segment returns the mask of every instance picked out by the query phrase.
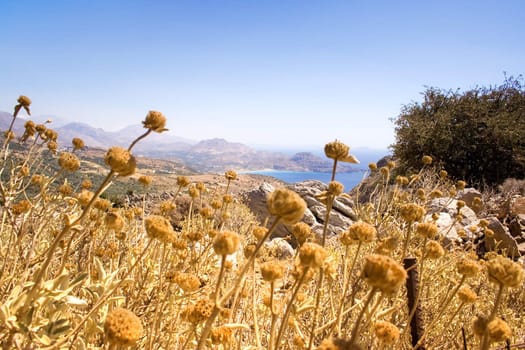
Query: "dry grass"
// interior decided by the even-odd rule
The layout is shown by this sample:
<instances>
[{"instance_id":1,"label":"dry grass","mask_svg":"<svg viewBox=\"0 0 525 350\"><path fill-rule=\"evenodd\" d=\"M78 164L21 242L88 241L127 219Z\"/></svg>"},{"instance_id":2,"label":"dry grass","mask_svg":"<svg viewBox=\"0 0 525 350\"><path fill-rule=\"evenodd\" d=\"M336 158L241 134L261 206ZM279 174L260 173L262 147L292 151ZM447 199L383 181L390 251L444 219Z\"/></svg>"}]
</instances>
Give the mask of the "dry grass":
<instances>
[{"instance_id":1,"label":"dry grass","mask_svg":"<svg viewBox=\"0 0 525 350\"><path fill-rule=\"evenodd\" d=\"M444 243L436 233L432 217L425 215L431 196L455 197L456 185L428 164L415 177L390 179L393 163L372 173L366 203L355 206L361 221L338 239L315 241L308 228L299 222L305 207L301 198L287 190L275 191L268 200L271 217L259 224L249 210L237 201L230 188L238 175L228 171L214 189L180 176L176 181L174 202L142 203L135 207L113 208L110 202L100 197L112 183L136 170L130 147L106 157L106 174L98 186L68 186L67 178L76 170L75 158L83 153L77 149L51 173L41 161L43 154L53 153L53 133L45 126L28 126L21 138L6 131L1 155L0 296L0 342L4 349L118 349L122 348L151 349L366 349L454 348L485 349L524 343L525 289L523 285L523 266L493 252L480 260L472 247ZM289 224L301 245L292 259L276 261L263 246L276 225ZM338 162L353 162L346 145L336 142L327 144L326 155L334 161L334 180ZM419 274L419 289L414 296L418 308L408 306L406 277L416 268ZM144 123L146 131L137 140L164 129L162 115L149 113ZM333 199L344 194L335 180L321 196L330 213ZM411 320L420 320L419 344L411 335ZM184 207L183 214L173 220L176 202ZM23 108L29 110L27 100L20 99L15 115ZM416 266L406 271L402 264L412 257ZM12 148L24 144L14 155ZM481 226L478 233L487 233Z\"/></svg>"}]
</instances>

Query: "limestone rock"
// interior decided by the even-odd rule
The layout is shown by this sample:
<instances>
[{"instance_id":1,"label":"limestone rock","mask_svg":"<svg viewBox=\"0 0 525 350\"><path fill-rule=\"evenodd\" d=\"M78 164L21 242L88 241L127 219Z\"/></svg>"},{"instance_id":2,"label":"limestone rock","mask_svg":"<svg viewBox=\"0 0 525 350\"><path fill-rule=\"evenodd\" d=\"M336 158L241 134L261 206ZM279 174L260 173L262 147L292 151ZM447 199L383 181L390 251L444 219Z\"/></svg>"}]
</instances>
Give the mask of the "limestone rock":
<instances>
[{"instance_id":1,"label":"limestone rock","mask_svg":"<svg viewBox=\"0 0 525 350\"><path fill-rule=\"evenodd\" d=\"M270 256L276 257L278 259L284 260L290 258L294 256L294 249L289 242L282 238L275 238L265 243L265 246L268 251Z\"/></svg>"},{"instance_id":2,"label":"limestone rock","mask_svg":"<svg viewBox=\"0 0 525 350\"><path fill-rule=\"evenodd\" d=\"M429 214L438 213L444 212L449 214L451 217L455 217L457 213L457 204L458 200L450 198L444 197L442 198L437 198L432 200L428 207L429 209ZM468 225L477 220L477 216L475 212L470 208L468 206L464 206L460 211L463 218L460 223L464 226Z\"/></svg>"},{"instance_id":3,"label":"limestone rock","mask_svg":"<svg viewBox=\"0 0 525 350\"><path fill-rule=\"evenodd\" d=\"M472 210L477 213L481 212L482 206L476 206L474 203L475 198L483 199L482 198L482 193L477 190L473 188L466 188L463 190L459 191L458 196L459 199L464 201L468 207L472 209Z\"/></svg>"},{"instance_id":4,"label":"limestone rock","mask_svg":"<svg viewBox=\"0 0 525 350\"><path fill-rule=\"evenodd\" d=\"M505 252L507 256L512 257L516 257L520 256L519 249L518 245L516 241L511 235L507 228L495 217L486 218L489 222L488 228L494 232L494 237L485 237L485 248L490 251L498 251Z\"/></svg>"}]
</instances>

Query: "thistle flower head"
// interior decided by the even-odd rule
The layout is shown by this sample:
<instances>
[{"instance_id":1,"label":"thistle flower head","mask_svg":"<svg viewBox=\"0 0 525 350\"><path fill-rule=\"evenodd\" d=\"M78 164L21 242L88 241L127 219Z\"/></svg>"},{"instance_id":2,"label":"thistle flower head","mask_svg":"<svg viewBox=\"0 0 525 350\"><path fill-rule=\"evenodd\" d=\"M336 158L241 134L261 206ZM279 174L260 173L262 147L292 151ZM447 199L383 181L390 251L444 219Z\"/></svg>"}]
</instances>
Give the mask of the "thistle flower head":
<instances>
[{"instance_id":1,"label":"thistle flower head","mask_svg":"<svg viewBox=\"0 0 525 350\"><path fill-rule=\"evenodd\" d=\"M228 344L230 341L232 336L232 332L231 328L224 326L218 326L220 327L212 328L210 336L212 344Z\"/></svg>"},{"instance_id":2,"label":"thistle flower head","mask_svg":"<svg viewBox=\"0 0 525 350\"><path fill-rule=\"evenodd\" d=\"M80 167L80 160L74 154L67 152L62 152L59 156L58 161L59 165L61 168L72 172L78 170Z\"/></svg>"},{"instance_id":3,"label":"thistle flower head","mask_svg":"<svg viewBox=\"0 0 525 350\"><path fill-rule=\"evenodd\" d=\"M116 308L108 313L104 325L104 331L107 341L111 344L126 347L135 345L142 335L143 329L140 319L131 311L121 308Z\"/></svg>"},{"instance_id":4,"label":"thistle flower head","mask_svg":"<svg viewBox=\"0 0 525 350\"><path fill-rule=\"evenodd\" d=\"M328 254L325 248L315 243L310 242L306 242L300 247L299 252L299 260L301 265L305 267L310 267L316 269L322 267L325 260Z\"/></svg>"},{"instance_id":5,"label":"thistle flower head","mask_svg":"<svg viewBox=\"0 0 525 350\"><path fill-rule=\"evenodd\" d=\"M341 236L340 239L343 245L349 245L355 243L353 242L370 243L375 239L377 232L376 228L372 225L362 221L353 223Z\"/></svg>"},{"instance_id":6,"label":"thistle flower head","mask_svg":"<svg viewBox=\"0 0 525 350\"><path fill-rule=\"evenodd\" d=\"M500 342L504 341L508 339L512 336L512 332L507 322L497 317L491 321L487 325L487 331L489 338L490 342Z\"/></svg>"},{"instance_id":7,"label":"thistle flower head","mask_svg":"<svg viewBox=\"0 0 525 350\"><path fill-rule=\"evenodd\" d=\"M127 176L131 175L135 172L136 168L136 160L134 156L127 150L121 147L115 146L109 149L106 154L104 160L105 164L109 166L110 168L121 176Z\"/></svg>"},{"instance_id":8,"label":"thistle flower head","mask_svg":"<svg viewBox=\"0 0 525 350\"><path fill-rule=\"evenodd\" d=\"M422 162L424 165L428 165L432 164L433 159L432 158L431 156L426 155L422 157Z\"/></svg>"},{"instance_id":9,"label":"thistle flower head","mask_svg":"<svg viewBox=\"0 0 525 350\"><path fill-rule=\"evenodd\" d=\"M144 127L158 133L159 133L169 130L165 128L166 124L166 118L161 112L155 111L149 111L144 121L142 122Z\"/></svg>"},{"instance_id":10,"label":"thistle flower head","mask_svg":"<svg viewBox=\"0 0 525 350\"><path fill-rule=\"evenodd\" d=\"M332 181L328 184L328 188L327 191L330 195L337 196L343 193L344 189L344 185L341 183L337 181Z\"/></svg>"},{"instance_id":11,"label":"thistle flower head","mask_svg":"<svg viewBox=\"0 0 525 350\"><path fill-rule=\"evenodd\" d=\"M326 144L324 148L325 155L329 158L339 161L351 163L360 163L354 156L349 154L350 147L343 143L337 140Z\"/></svg>"},{"instance_id":12,"label":"thistle flower head","mask_svg":"<svg viewBox=\"0 0 525 350\"><path fill-rule=\"evenodd\" d=\"M414 203L407 203L409 204L405 204L400 207L400 212L401 218L407 222L408 223L412 223L416 221L420 221L423 217L425 213L425 209L422 207Z\"/></svg>"},{"instance_id":13,"label":"thistle flower head","mask_svg":"<svg viewBox=\"0 0 525 350\"><path fill-rule=\"evenodd\" d=\"M139 177L138 180L139 183L144 186L149 186L152 182L152 177L150 176L143 175Z\"/></svg>"},{"instance_id":14,"label":"thistle flower head","mask_svg":"<svg viewBox=\"0 0 525 350\"><path fill-rule=\"evenodd\" d=\"M83 140L79 138L73 138L72 141L73 149L76 150L80 150L85 147L85 144Z\"/></svg>"},{"instance_id":15,"label":"thistle flower head","mask_svg":"<svg viewBox=\"0 0 525 350\"><path fill-rule=\"evenodd\" d=\"M438 228L435 223L431 222L427 222L423 223L418 223L416 227L416 233L423 237L430 239L432 239L436 236L438 232Z\"/></svg>"},{"instance_id":16,"label":"thistle flower head","mask_svg":"<svg viewBox=\"0 0 525 350\"><path fill-rule=\"evenodd\" d=\"M171 224L167 218L157 215L152 215L145 219L145 225L146 231L149 237L153 239L157 239L164 243L168 243L172 242L175 238L175 233Z\"/></svg>"},{"instance_id":17,"label":"thistle flower head","mask_svg":"<svg viewBox=\"0 0 525 350\"><path fill-rule=\"evenodd\" d=\"M445 252L442 246L438 241L432 240L428 242L427 243L425 247L425 252L426 256L430 259L437 259L443 256Z\"/></svg>"},{"instance_id":18,"label":"thistle flower head","mask_svg":"<svg viewBox=\"0 0 525 350\"><path fill-rule=\"evenodd\" d=\"M386 321L376 321L374 325L374 333L381 344L386 345L391 345L397 342L399 338L400 334L398 327L391 323Z\"/></svg>"},{"instance_id":19,"label":"thistle flower head","mask_svg":"<svg viewBox=\"0 0 525 350\"><path fill-rule=\"evenodd\" d=\"M362 272L362 276L367 283L371 286L379 289L386 294L394 294L403 284L407 278L407 274L404 268L396 261L389 257L381 255L369 255L365 257L365 263Z\"/></svg>"},{"instance_id":20,"label":"thistle flower head","mask_svg":"<svg viewBox=\"0 0 525 350\"><path fill-rule=\"evenodd\" d=\"M495 258L491 259L487 262L487 270L490 281L512 288L520 286L523 282L525 276L524 272L523 267L509 259L498 254Z\"/></svg>"},{"instance_id":21,"label":"thistle flower head","mask_svg":"<svg viewBox=\"0 0 525 350\"><path fill-rule=\"evenodd\" d=\"M261 269L261 274L264 280L269 282L274 281L283 277L285 269L285 267L281 262L274 260L263 263L260 267Z\"/></svg>"},{"instance_id":22,"label":"thistle flower head","mask_svg":"<svg viewBox=\"0 0 525 350\"><path fill-rule=\"evenodd\" d=\"M299 221L303 218L306 207L305 201L296 193L285 188L279 188L268 195L267 202L267 206L270 214L281 218L284 223L291 225Z\"/></svg>"},{"instance_id":23,"label":"thistle flower head","mask_svg":"<svg viewBox=\"0 0 525 350\"><path fill-rule=\"evenodd\" d=\"M188 177L184 176L178 176L176 180L176 182L178 186L184 188L182 187L187 187L190 183L190 179Z\"/></svg>"},{"instance_id":24,"label":"thistle flower head","mask_svg":"<svg viewBox=\"0 0 525 350\"><path fill-rule=\"evenodd\" d=\"M240 236L236 232L230 231L220 231L215 237L213 241L213 248L216 254L222 256L233 254L239 247L240 243Z\"/></svg>"},{"instance_id":25,"label":"thistle flower head","mask_svg":"<svg viewBox=\"0 0 525 350\"><path fill-rule=\"evenodd\" d=\"M123 219L118 213L114 212L108 212L104 218L104 222L108 229L112 229L116 232L120 232L122 229L124 225L124 221Z\"/></svg>"},{"instance_id":26,"label":"thistle flower head","mask_svg":"<svg viewBox=\"0 0 525 350\"><path fill-rule=\"evenodd\" d=\"M199 289L201 284L200 280L195 274L189 273L179 273L175 276L174 280L177 285L185 292L193 292Z\"/></svg>"},{"instance_id":27,"label":"thistle flower head","mask_svg":"<svg viewBox=\"0 0 525 350\"><path fill-rule=\"evenodd\" d=\"M229 170L225 172L225 178L230 181L236 180L237 178L237 173L233 170Z\"/></svg>"},{"instance_id":28,"label":"thistle flower head","mask_svg":"<svg viewBox=\"0 0 525 350\"><path fill-rule=\"evenodd\" d=\"M462 258L457 262L456 266L458 273L467 277L471 277L475 276L480 272L481 268L481 267L477 261L470 259L464 258Z\"/></svg>"},{"instance_id":29,"label":"thistle flower head","mask_svg":"<svg viewBox=\"0 0 525 350\"><path fill-rule=\"evenodd\" d=\"M467 286L462 286L458 291L458 297L462 303L469 304L474 303L477 299L477 295L472 289Z\"/></svg>"},{"instance_id":30,"label":"thistle flower head","mask_svg":"<svg viewBox=\"0 0 525 350\"><path fill-rule=\"evenodd\" d=\"M292 234L296 239L299 245L303 244L312 236L312 232L311 227L307 224L303 222L298 222L292 226Z\"/></svg>"}]
</instances>

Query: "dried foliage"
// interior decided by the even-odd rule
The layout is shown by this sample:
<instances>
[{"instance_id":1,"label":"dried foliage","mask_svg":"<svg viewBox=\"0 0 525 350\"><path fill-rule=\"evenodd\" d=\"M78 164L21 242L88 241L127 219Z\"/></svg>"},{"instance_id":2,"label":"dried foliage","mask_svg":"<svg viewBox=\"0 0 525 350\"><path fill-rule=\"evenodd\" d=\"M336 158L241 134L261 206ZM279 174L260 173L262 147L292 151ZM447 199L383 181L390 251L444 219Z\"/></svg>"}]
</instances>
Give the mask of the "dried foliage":
<instances>
[{"instance_id":1,"label":"dried foliage","mask_svg":"<svg viewBox=\"0 0 525 350\"><path fill-rule=\"evenodd\" d=\"M236 172L227 171L221 192L208 190L205 184L179 179L174 200L116 207L101 196L113 182L140 169L133 156L133 146L150 133L165 131L165 119L159 112L150 113L143 123L146 130L126 149L119 146L108 153L106 178L96 187L88 180L76 187L66 181L78 169L76 159L82 159L81 140L75 139L65 162L51 171L40 159L51 152L58 164L62 158L47 146L56 136L46 125L26 124L26 132L18 138L10 128L6 131L0 155L0 201L0 343L3 349L268 349L461 348L464 342L469 349L521 343L524 336L525 294L523 265L493 252L479 259L475 246L445 242L435 226L435 217L427 214L430 198L445 196L453 198L462 184L455 184L444 173L432 168L428 157L418 174L392 181L393 161L383 168L371 167L366 202L355 205L359 220L345 234L331 240L326 228L318 241L301 220L306 205L298 195L286 189L275 190L268 199L270 217L261 224L229 191L230 183L238 178ZM299 246L294 257L277 262L264 247L276 226L291 225ZM325 204L327 218L336 196L346 196L337 180L337 161L356 162L347 146L338 141L329 144L327 156L334 160L333 181L319 197ZM405 258L415 259L420 283L414 297L418 308L408 308L406 278L412 273L404 265ZM418 339L412 338L411 319L418 318L423 326ZM22 108L29 113L30 99L20 97L13 120ZM142 186L149 186L152 179L143 179ZM461 205L455 220L461 220Z\"/></svg>"}]
</instances>

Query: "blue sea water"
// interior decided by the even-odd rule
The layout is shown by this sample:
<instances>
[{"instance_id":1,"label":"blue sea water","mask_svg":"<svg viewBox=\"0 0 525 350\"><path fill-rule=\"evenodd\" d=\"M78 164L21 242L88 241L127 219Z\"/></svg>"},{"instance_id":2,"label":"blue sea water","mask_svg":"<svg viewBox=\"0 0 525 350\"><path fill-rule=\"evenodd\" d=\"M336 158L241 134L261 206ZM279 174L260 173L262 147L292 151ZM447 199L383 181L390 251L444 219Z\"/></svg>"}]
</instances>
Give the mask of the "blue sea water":
<instances>
[{"instance_id":1,"label":"blue sea water","mask_svg":"<svg viewBox=\"0 0 525 350\"><path fill-rule=\"evenodd\" d=\"M294 183L309 180L318 180L325 183L331 182L331 173L319 172L307 172L285 171L270 170L268 171L251 171L247 173L271 176L288 183ZM364 171L355 171L357 172L339 173L336 174L335 180L342 183L345 191L349 191L356 186L363 180L367 173Z\"/></svg>"}]
</instances>

